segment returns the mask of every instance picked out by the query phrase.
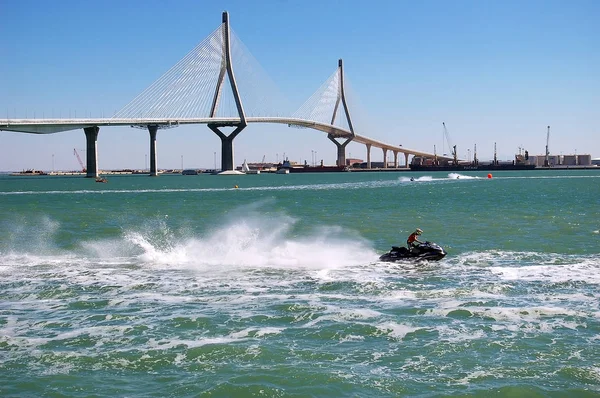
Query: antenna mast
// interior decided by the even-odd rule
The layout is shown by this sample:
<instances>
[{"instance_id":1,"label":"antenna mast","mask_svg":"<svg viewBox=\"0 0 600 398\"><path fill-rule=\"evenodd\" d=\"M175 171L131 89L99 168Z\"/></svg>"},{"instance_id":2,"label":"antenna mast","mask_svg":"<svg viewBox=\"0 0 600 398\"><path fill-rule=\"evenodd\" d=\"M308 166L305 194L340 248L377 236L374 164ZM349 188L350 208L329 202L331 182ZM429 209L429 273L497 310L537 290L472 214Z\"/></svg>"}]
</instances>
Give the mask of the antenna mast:
<instances>
[{"instance_id":1,"label":"antenna mast","mask_svg":"<svg viewBox=\"0 0 600 398\"><path fill-rule=\"evenodd\" d=\"M494 165L497 165L497 157L496 142L494 144Z\"/></svg>"},{"instance_id":2,"label":"antenna mast","mask_svg":"<svg viewBox=\"0 0 600 398\"><path fill-rule=\"evenodd\" d=\"M547 135L546 148L544 164L544 167L549 167L549 142L550 126L548 126L547 129Z\"/></svg>"},{"instance_id":3,"label":"antenna mast","mask_svg":"<svg viewBox=\"0 0 600 398\"><path fill-rule=\"evenodd\" d=\"M453 148L452 152L453 158L453 163L454 165L458 165L457 152L456 145L455 145L451 148Z\"/></svg>"}]
</instances>

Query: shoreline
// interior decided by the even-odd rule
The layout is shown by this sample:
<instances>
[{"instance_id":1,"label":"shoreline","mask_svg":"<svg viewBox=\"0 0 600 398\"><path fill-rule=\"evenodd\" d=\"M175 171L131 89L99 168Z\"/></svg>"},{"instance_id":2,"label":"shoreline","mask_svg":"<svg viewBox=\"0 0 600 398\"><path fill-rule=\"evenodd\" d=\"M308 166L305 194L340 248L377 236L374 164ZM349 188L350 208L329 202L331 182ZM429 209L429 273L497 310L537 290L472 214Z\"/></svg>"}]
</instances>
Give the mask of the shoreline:
<instances>
[{"instance_id":1,"label":"shoreline","mask_svg":"<svg viewBox=\"0 0 600 398\"><path fill-rule=\"evenodd\" d=\"M342 171L309 171L302 173L290 173L293 174L310 174L333 173L391 172L413 172L417 173L430 172L462 172L495 171L541 171L564 170L600 170L600 166L596 165L577 166L571 165L568 166L536 167L532 169L522 170L467 170L453 170L450 168L447 170L440 169L432 170L420 169L422 170L414 170L405 167L395 168L352 168ZM23 172L1 171L0 175L6 175L18 177L34 177L71 176L86 176L85 172L69 171L63 171L32 173ZM115 170L107 170L105 171L99 171L98 175L147 175L150 173L145 171ZM158 174L171 175L182 175L181 171L170 169L159 170ZM209 175L213 174L214 170L208 170L198 169L198 175L205 174ZM261 174L275 174L276 170L261 170Z\"/></svg>"}]
</instances>

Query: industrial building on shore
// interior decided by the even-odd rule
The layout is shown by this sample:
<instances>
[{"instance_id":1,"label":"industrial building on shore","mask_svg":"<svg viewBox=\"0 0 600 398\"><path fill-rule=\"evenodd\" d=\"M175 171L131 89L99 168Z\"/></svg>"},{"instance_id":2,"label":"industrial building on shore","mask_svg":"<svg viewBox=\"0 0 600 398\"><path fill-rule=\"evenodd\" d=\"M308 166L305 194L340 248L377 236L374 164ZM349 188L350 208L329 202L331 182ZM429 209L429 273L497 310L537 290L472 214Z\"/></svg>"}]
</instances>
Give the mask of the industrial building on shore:
<instances>
[{"instance_id":1,"label":"industrial building on shore","mask_svg":"<svg viewBox=\"0 0 600 398\"><path fill-rule=\"evenodd\" d=\"M568 155L548 155L548 167L559 166L593 166L592 158L590 154L570 154ZM537 166L538 167L544 167L545 165L546 155L535 155L533 156L529 156L528 162Z\"/></svg>"}]
</instances>

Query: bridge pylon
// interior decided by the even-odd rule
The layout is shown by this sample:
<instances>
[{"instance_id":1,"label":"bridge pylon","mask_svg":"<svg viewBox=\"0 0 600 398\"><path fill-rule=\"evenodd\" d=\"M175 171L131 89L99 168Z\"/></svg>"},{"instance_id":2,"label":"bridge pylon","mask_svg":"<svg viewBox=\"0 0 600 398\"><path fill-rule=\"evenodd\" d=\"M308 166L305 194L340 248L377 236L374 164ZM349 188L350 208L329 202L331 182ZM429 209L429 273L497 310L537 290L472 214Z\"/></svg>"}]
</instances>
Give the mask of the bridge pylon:
<instances>
[{"instance_id":1,"label":"bridge pylon","mask_svg":"<svg viewBox=\"0 0 600 398\"><path fill-rule=\"evenodd\" d=\"M95 178L99 176L98 172L97 149L97 139L99 130L99 126L94 126L90 127L85 127L84 131L86 138L86 178Z\"/></svg>"},{"instance_id":2,"label":"bridge pylon","mask_svg":"<svg viewBox=\"0 0 600 398\"><path fill-rule=\"evenodd\" d=\"M156 152L157 146L156 139L157 135L158 127L157 125L148 125L147 127L149 132L150 138L150 165L149 176L158 176L157 161L157 150Z\"/></svg>"},{"instance_id":3,"label":"bridge pylon","mask_svg":"<svg viewBox=\"0 0 600 398\"><path fill-rule=\"evenodd\" d=\"M330 133L328 137L337 147L337 160L336 164L339 166L345 166L346 161L345 150L346 146L352 141L355 136L355 134L352 122L345 95L344 84L343 59L338 60L339 86L337 92L337 96L331 120L331 125L334 125L338 111L339 106L341 102L351 135L350 137L340 137ZM339 142L336 138L342 138L344 142Z\"/></svg>"},{"instance_id":4,"label":"bridge pylon","mask_svg":"<svg viewBox=\"0 0 600 398\"><path fill-rule=\"evenodd\" d=\"M246 117L236 81L231 60L231 53L230 32L228 14L225 10L222 15L223 29L222 28L223 42L223 47L221 65L211 108L210 117L215 119L221 97L225 74L227 74L235 102L239 118L239 122L234 121L226 123L208 123L208 127L216 134L220 137L222 143L221 158L221 171L229 171L235 169L234 163L233 140L247 125ZM228 136L220 130L221 127L236 127Z\"/></svg>"}]
</instances>

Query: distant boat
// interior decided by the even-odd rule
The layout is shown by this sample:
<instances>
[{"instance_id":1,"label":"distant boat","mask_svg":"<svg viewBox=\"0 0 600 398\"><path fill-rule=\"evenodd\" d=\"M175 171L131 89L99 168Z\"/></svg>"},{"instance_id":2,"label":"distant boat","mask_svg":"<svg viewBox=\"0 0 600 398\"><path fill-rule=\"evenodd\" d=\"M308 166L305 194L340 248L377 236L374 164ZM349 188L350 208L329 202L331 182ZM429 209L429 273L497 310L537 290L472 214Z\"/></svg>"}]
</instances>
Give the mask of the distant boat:
<instances>
[{"instance_id":1,"label":"distant boat","mask_svg":"<svg viewBox=\"0 0 600 398\"><path fill-rule=\"evenodd\" d=\"M101 183L106 183L108 182L106 178L102 177L97 177L95 180L96 182Z\"/></svg>"},{"instance_id":2,"label":"distant boat","mask_svg":"<svg viewBox=\"0 0 600 398\"><path fill-rule=\"evenodd\" d=\"M497 163L482 163L474 164L470 163L464 164L443 164L439 165L427 164L420 164L416 163L410 164L410 169L413 171L491 171L514 170L532 170L536 168L535 164L509 163L499 162Z\"/></svg>"},{"instance_id":3,"label":"distant boat","mask_svg":"<svg viewBox=\"0 0 600 398\"><path fill-rule=\"evenodd\" d=\"M279 167L278 165L277 173L281 174L296 173L308 173L331 172L335 172L350 171L346 166L329 166L321 164L316 166L302 165L293 165L286 159ZM288 170L286 172L281 170Z\"/></svg>"},{"instance_id":4,"label":"distant boat","mask_svg":"<svg viewBox=\"0 0 600 398\"><path fill-rule=\"evenodd\" d=\"M242 172L244 172L246 174L260 174L260 170L251 170L249 166L246 161L245 159L244 162L242 165Z\"/></svg>"},{"instance_id":5,"label":"distant boat","mask_svg":"<svg viewBox=\"0 0 600 398\"><path fill-rule=\"evenodd\" d=\"M182 170L181 174L184 175L198 175L198 170L192 169L184 169L186 170Z\"/></svg>"},{"instance_id":6,"label":"distant boat","mask_svg":"<svg viewBox=\"0 0 600 398\"><path fill-rule=\"evenodd\" d=\"M9 175L14 176L41 176L48 175L48 173L39 170L29 169L21 172L12 173Z\"/></svg>"},{"instance_id":7,"label":"distant boat","mask_svg":"<svg viewBox=\"0 0 600 398\"><path fill-rule=\"evenodd\" d=\"M525 164L497 163L499 164L480 164L474 165L470 164L446 165L427 165L411 164L409 168L413 171L491 171L514 170L533 170L537 167L535 165Z\"/></svg>"},{"instance_id":8,"label":"distant boat","mask_svg":"<svg viewBox=\"0 0 600 398\"><path fill-rule=\"evenodd\" d=\"M514 160L510 162L501 162L496 160L496 148L494 145L494 160L490 162L479 162L475 154L475 161L462 162L457 159L457 154L456 145L454 145L452 151L453 158L451 161L447 159L439 160L437 158L433 159L420 156L414 156L409 167L413 171L490 171L513 170L533 170L537 166L528 162L528 153L526 150L524 155L516 154ZM476 146L474 152L476 155Z\"/></svg>"}]
</instances>

